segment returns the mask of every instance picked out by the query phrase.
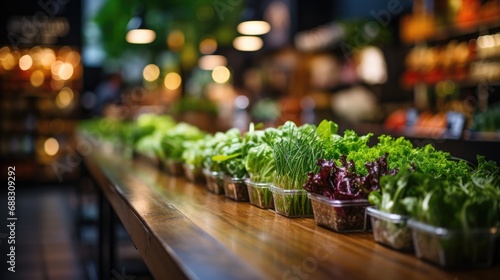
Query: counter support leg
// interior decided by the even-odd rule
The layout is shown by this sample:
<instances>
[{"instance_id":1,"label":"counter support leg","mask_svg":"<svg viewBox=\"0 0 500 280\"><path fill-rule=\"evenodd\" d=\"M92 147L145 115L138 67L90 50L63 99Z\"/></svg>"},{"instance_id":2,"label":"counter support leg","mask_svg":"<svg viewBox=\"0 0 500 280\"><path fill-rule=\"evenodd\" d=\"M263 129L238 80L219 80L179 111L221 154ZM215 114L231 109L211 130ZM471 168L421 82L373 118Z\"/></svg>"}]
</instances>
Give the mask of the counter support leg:
<instances>
[{"instance_id":1,"label":"counter support leg","mask_svg":"<svg viewBox=\"0 0 500 280\"><path fill-rule=\"evenodd\" d=\"M115 230L116 220L112 209L110 205L104 196L102 192L99 192L99 203L100 207L99 216L100 214L99 224L99 279L111 279L112 277L111 273L112 273L115 257Z\"/></svg>"}]
</instances>

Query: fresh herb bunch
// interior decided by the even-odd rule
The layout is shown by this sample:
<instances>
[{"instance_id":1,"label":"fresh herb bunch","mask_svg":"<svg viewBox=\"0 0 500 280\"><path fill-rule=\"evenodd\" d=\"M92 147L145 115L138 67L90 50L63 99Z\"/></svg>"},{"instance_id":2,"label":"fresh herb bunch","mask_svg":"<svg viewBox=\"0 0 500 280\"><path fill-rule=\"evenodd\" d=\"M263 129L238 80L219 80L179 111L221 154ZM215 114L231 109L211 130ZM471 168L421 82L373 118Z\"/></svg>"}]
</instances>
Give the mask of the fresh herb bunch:
<instances>
[{"instance_id":1,"label":"fresh herb bunch","mask_svg":"<svg viewBox=\"0 0 500 280\"><path fill-rule=\"evenodd\" d=\"M316 133L316 128L312 125L305 125L298 127L292 121L287 121L280 129L282 133L281 137L274 142L273 149L273 154L275 163L276 175L274 179L274 184L278 187L285 189L301 189L307 178L308 172L317 170L316 160L323 157L323 147L322 142Z\"/></svg>"},{"instance_id":2,"label":"fresh herb bunch","mask_svg":"<svg viewBox=\"0 0 500 280\"><path fill-rule=\"evenodd\" d=\"M306 193L289 194L285 193L274 193L274 198L275 208L277 212L288 217L309 217L314 215L311 202Z\"/></svg>"}]
</instances>

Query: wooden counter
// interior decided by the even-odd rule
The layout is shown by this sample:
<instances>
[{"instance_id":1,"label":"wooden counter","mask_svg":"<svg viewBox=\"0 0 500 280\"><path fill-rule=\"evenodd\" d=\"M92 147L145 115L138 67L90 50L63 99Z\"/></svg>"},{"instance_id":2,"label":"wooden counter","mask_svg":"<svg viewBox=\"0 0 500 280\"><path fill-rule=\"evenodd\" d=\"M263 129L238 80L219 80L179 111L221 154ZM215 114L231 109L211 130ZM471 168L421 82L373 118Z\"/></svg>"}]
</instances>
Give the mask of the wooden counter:
<instances>
[{"instance_id":1,"label":"wooden counter","mask_svg":"<svg viewBox=\"0 0 500 280\"><path fill-rule=\"evenodd\" d=\"M134 244L152 273L158 279L178 279L182 278L197 279L497 279L500 274L500 265L485 269L466 271L448 271L419 260L411 253L403 253L392 250L374 242L372 233L339 234L316 225L314 219L292 219L281 216L270 210L264 210L245 202L235 202L222 195L215 195L207 192L202 185L189 183L184 178L167 176L146 162L126 159L119 154L96 148L92 153L84 158L87 167L128 232Z\"/></svg>"}]
</instances>

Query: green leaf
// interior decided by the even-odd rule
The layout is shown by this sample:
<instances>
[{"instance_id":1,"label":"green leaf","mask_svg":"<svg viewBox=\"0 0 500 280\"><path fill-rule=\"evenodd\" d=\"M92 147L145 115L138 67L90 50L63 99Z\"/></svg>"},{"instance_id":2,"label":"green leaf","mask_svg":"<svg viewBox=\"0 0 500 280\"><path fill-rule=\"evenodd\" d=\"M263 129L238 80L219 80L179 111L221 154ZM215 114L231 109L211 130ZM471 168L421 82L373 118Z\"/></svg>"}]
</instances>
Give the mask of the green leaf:
<instances>
[{"instance_id":1,"label":"green leaf","mask_svg":"<svg viewBox=\"0 0 500 280\"><path fill-rule=\"evenodd\" d=\"M368 199L371 205L372 204L378 206L380 206L382 199L382 195L380 191L373 191L369 193Z\"/></svg>"},{"instance_id":2,"label":"green leaf","mask_svg":"<svg viewBox=\"0 0 500 280\"><path fill-rule=\"evenodd\" d=\"M316 133L319 137L321 139L325 141L329 140L334 133L335 135L338 131L338 125L335 123L331 121L324 119L319 125L317 128Z\"/></svg>"},{"instance_id":3,"label":"green leaf","mask_svg":"<svg viewBox=\"0 0 500 280\"><path fill-rule=\"evenodd\" d=\"M212 160L215 161L219 162L228 160L234 158L235 158L241 155L241 153L235 153L237 154L227 155L218 155L212 156Z\"/></svg>"}]
</instances>

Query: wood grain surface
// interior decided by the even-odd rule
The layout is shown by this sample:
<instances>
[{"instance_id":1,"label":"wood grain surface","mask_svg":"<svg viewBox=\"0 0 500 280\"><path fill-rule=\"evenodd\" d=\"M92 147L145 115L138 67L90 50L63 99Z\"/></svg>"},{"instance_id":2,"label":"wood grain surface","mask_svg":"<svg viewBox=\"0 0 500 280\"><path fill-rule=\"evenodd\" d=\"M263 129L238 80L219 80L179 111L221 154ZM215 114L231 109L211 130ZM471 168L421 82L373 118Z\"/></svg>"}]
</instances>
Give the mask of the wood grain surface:
<instances>
[{"instance_id":1,"label":"wood grain surface","mask_svg":"<svg viewBox=\"0 0 500 280\"><path fill-rule=\"evenodd\" d=\"M84 159L88 168L129 233L133 241L155 278L162 279L379 279L500 279L500 265L485 269L467 270L446 270L418 259L411 253L404 253L393 250L374 242L372 233L359 233L341 234L319 227L312 218L293 219L284 217L271 210L260 209L247 202L236 202L222 195L214 195L205 190L203 185L190 183L182 177L171 177L145 161L124 159L119 153L95 150Z\"/></svg>"}]
</instances>

